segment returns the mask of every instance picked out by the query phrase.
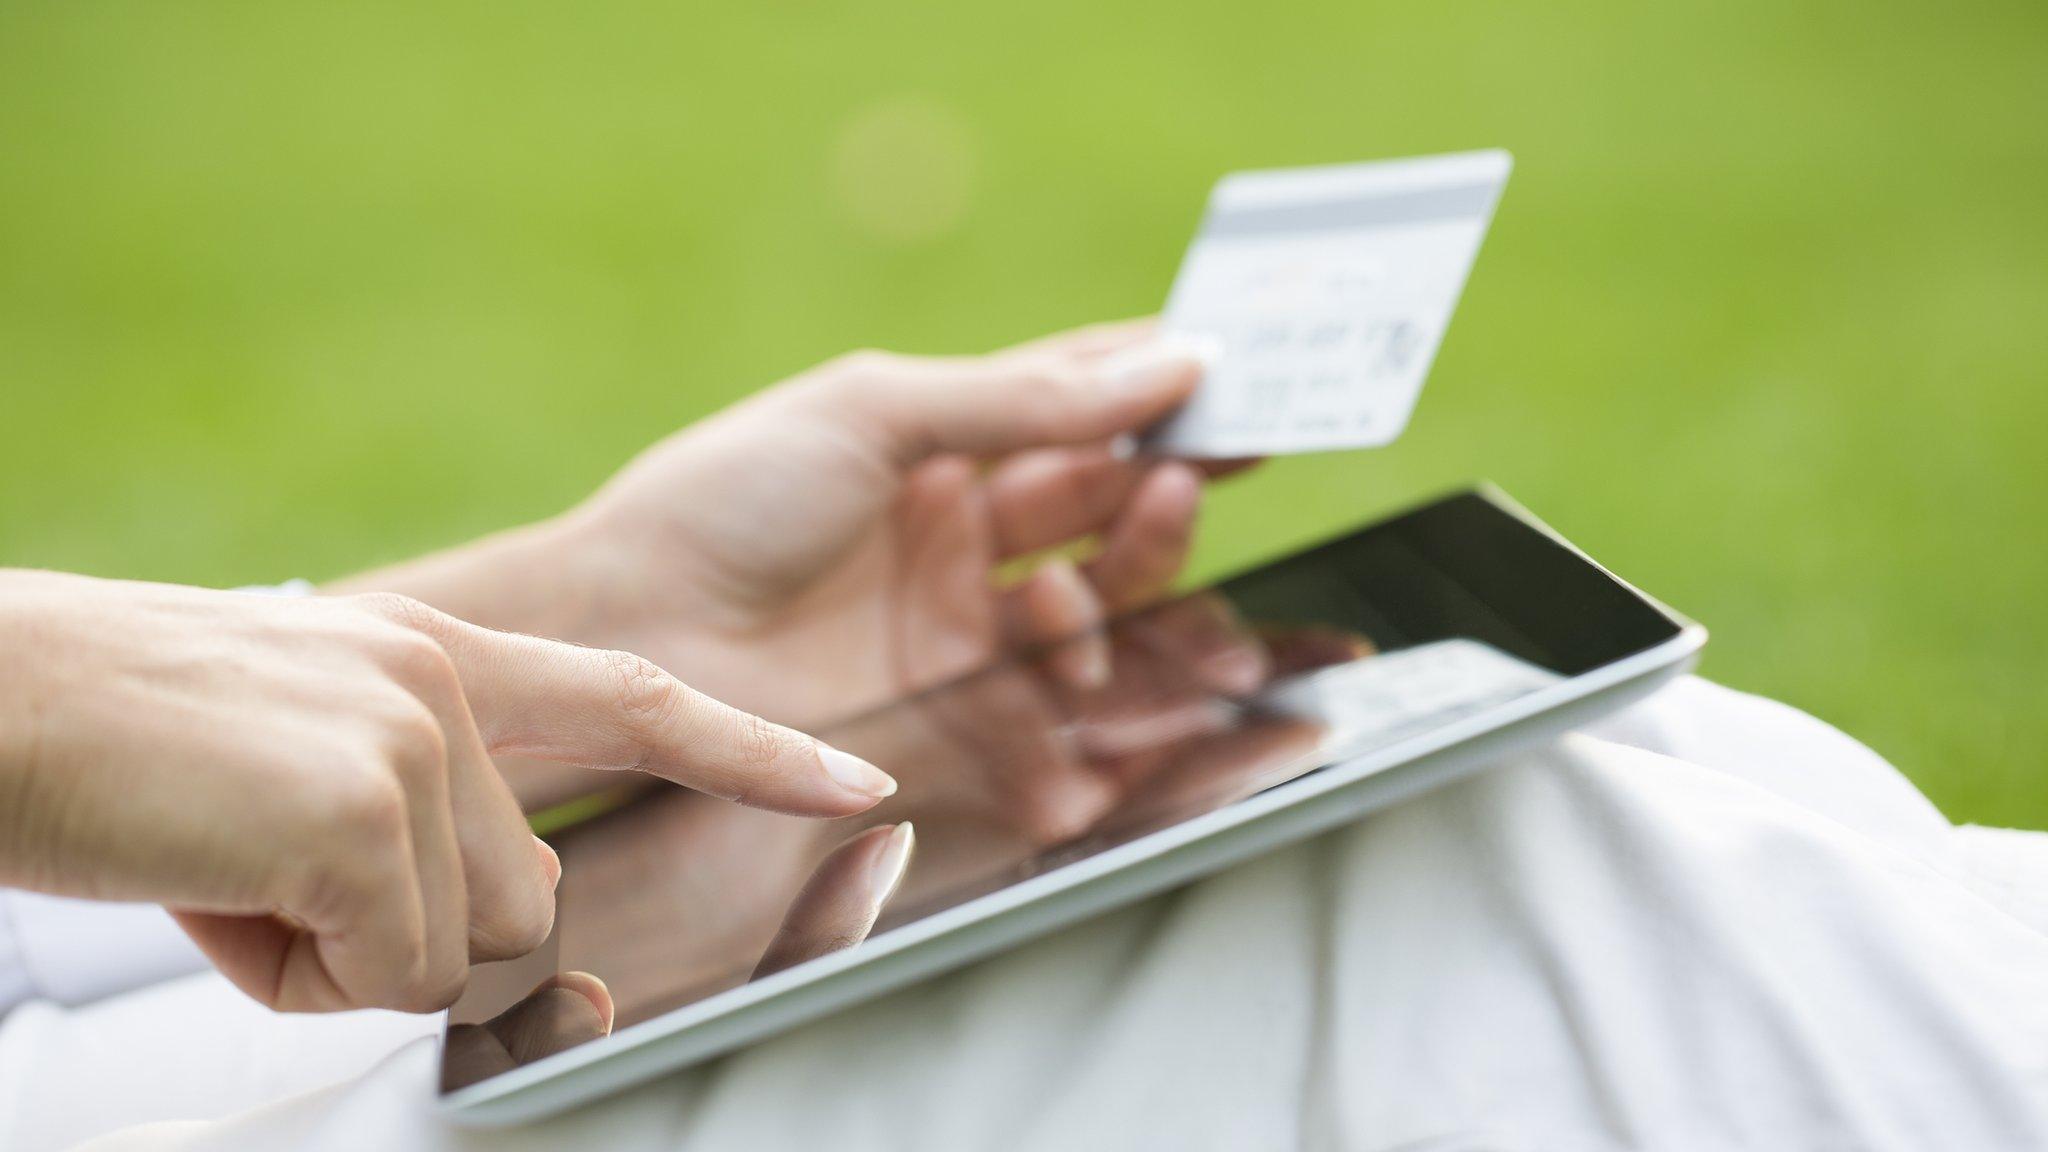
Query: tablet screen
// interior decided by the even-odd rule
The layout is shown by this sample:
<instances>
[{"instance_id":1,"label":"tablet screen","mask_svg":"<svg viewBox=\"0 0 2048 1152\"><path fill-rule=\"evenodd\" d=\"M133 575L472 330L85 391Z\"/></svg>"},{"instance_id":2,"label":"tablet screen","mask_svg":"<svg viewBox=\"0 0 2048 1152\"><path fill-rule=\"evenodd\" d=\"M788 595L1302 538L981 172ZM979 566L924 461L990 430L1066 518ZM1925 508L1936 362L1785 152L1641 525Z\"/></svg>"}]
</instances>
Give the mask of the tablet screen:
<instances>
[{"instance_id":1,"label":"tablet screen","mask_svg":"<svg viewBox=\"0 0 2048 1152\"><path fill-rule=\"evenodd\" d=\"M867 939L1313 772L1420 734L1669 640L1681 625L1559 542L1478 494L1447 499L814 732L897 776L900 792L868 813L831 822L752 811L663 784L551 837L564 862L555 930L541 950L518 961L480 966L452 1016L442 1086L448 1091L603 1034L577 1000L534 992L551 972L595 973L614 1002L614 1028L626 1027Z\"/></svg>"}]
</instances>

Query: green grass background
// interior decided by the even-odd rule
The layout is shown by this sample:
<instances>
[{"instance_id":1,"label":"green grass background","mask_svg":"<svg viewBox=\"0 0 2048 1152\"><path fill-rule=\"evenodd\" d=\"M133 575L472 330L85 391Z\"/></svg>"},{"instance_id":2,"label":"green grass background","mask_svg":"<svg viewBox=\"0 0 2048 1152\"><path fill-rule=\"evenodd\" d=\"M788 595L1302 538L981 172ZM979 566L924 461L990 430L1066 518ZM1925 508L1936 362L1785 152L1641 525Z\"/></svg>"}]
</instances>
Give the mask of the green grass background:
<instances>
[{"instance_id":1,"label":"green grass background","mask_svg":"<svg viewBox=\"0 0 2048 1152\"><path fill-rule=\"evenodd\" d=\"M1710 675L1784 698L1858 733L1960 818L2048 827L2048 608L2048 213L2048 8L2036 0L1242 4L865 2L283 4L17 0L0 6L0 562L216 584L335 574L551 512L576 499L650 438L792 371L854 345L961 352L1158 306L1212 179L1231 170L1504 145L1519 166L1410 433L1387 451L1280 461L1214 500L1200 561L1214 572L1471 477L1493 478L1615 569L1711 626ZM892 200L910 205L906 239L869 218Z\"/></svg>"}]
</instances>

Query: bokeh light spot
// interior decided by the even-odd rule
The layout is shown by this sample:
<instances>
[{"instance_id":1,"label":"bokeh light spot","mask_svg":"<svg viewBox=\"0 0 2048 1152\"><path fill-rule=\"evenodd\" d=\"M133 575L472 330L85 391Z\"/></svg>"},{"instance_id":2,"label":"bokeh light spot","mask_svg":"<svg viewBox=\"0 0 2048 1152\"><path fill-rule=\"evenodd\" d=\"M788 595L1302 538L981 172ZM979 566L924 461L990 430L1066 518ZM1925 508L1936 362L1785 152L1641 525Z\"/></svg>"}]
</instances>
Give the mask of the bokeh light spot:
<instances>
[{"instance_id":1,"label":"bokeh light spot","mask_svg":"<svg viewBox=\"0 0 2048 1152\"><path fill-rule=\"evenodd\" d=\"M955 230L965 218L970 203L974 172L974 141L971 126L955 108L927 96L894 96L868 105L853 113L836 134L831 157L831 181L838 208L861 234L893 244L931 241Z\"/></svg>"}]
</instances>

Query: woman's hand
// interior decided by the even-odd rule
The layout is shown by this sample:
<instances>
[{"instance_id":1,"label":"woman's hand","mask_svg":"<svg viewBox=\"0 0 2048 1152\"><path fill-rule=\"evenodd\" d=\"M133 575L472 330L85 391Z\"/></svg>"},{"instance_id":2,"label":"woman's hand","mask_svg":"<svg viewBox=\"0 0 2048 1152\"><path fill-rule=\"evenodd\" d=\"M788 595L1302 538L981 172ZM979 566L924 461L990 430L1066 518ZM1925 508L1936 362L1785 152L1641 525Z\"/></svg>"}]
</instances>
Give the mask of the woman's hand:
<instances>
[{"instance_id":1,"label":"woman's hand","mask_svg":"<svg viewBox=\"0 0 2048 1152\"><path fill-rule=\"evenodd\" d=\"M1115 438L1148 426L1186 400L1201 373L1197 360L1153 342L1148 323L1087 329L985 357L941 360L862 352L834 361L657 444L583 506L557 521L346 584L404 591L481 622L641 651L726 701L796 725L814 727L980 666L1005 646L1074 632L1165 590L1186 559L1203 474L1187 465L1127 459L1112 449ZM1004 563L1092 538L1100 546L1082 563L1059 557L1008 585L996 578ZM1079 651L1067 670L1081 683L1102 676L1102 654Z\"/></svg>"},{"instance_id":2,"label":"woman's hand","mask_svg":"<svg viewBox=\"0 0 2048 1152\"><path fill-rule=\"evenodd\" d=\"M655 774L718 796L788 813L832 818L867 810L895 784L871 765L701 696L641 658L475 628L401 596L283 599L28 572L0 575L0 883L65 895L163 902L227 977L264 1004L291 1010L445 1007L461 991L470 962L520 955L548 935L559 863L530 833L490 758L494 751Z\"/></svg>"}]
</instances>

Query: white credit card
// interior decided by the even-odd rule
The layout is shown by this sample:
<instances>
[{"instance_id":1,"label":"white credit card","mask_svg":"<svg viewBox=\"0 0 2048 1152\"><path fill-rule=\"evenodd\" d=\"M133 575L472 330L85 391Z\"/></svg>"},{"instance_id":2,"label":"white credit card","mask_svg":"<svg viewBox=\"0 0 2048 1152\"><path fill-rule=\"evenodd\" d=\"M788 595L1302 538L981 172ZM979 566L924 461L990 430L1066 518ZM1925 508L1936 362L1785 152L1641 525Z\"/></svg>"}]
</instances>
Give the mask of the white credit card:
<instances>
[{"instance_id":1,"label":"white credit card","mask_svg":"<svg viewBox=\"0 0 2048 1152\"><path fill-rule=\"evenodd\" d=\"M1204 382L1186 406L1146 434L1142 447L1158 454L1208 458L1256 456L1385 445L1404 430L1512 167L1510 154L1495 150L1354 165L1239 173L1224 177L1212 193L1204 220L1175 280L1162 323L1167 336L1199 345L1209 360Z\"/></svg>"}]
</instances>

